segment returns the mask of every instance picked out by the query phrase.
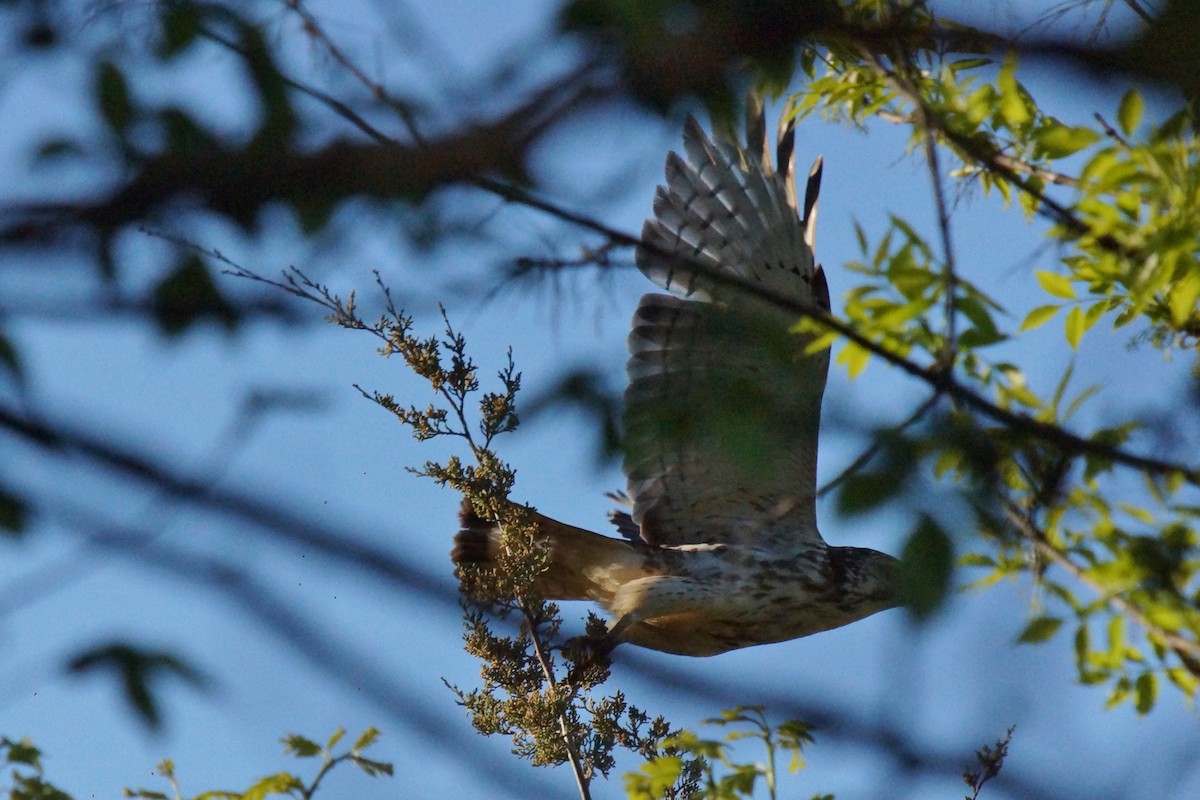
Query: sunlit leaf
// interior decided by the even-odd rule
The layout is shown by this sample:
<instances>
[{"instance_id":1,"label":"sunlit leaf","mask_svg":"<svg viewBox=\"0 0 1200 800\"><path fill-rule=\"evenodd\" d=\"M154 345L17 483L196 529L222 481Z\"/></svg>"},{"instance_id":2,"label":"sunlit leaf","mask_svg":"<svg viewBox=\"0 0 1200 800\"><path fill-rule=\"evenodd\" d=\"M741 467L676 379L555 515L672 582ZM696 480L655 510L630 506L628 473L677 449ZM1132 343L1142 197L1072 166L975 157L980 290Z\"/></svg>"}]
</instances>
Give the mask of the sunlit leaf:
<instances>
[{"instance_id":1,"label":"sunlit leaf","mask_svg":"<svg viewBox=\"0 0 1200 800\"><path fill-rule=\"evenodd\" d=\"M1139 125L1143 116L1144 102L1139 90L1131 87L1122 98L1118 108L1117 119L1123 133L1127 136L1132 135Z\"/></svg>"},{"instance_id":2,"label":"sunlit leaf","mask_svg":"<svg viewBox=\"0 0 1200 800\"><path fill-rule=\"evenodd\" d=\"M1054 296L1069 299L1074 299L1076 295L1073 287L1068 277L1055 273L1042 270L1038 270L1034 273L1040 285L1046 292Z\"/></svg>"},{"instance_id":3,"label":"sunlit leaf","mask_svg":"<svg viewBox=\"0 0 1200 800\"><path fill-rule=\"evenodd\" d=\"M1100 139L1100 134L1090 128L1080 126L1074 127L1053 123L1037 131L1036 142L1041 151L1050 158L1060 158L1070 155L1091 145Z\"/></svg>"},{"instance_id":4,"label":"sunlit leaf","mask_svg":"<svg viewBox=\"0 0 1200 800\"><path fill-rule=\"evenodd\" d=\"M1021 324L1018 330L1021 331L1031 330L1040 327L1050 320L1059 310L1062 307L1058 305L1044 305L1036 307L1029 312Z\"/></svg>"},{"instance_id":5,"label":"sunlit leaf","mask_svg":"<svg viewBox=\"0 0 1200 800\"><path fill-rule=\"evenodd\" d=\"M369 727L364 731L356 741L352 749L357 752L366 748L378 740L379 736L381 735L379 730L373 727ZM332 742L328 747L332 748Z\"/></svg>"},{"instance_id":6,"label":"sunlit leaf","mask_svg":"<svg viewBox=\"0 0 1200 800\"><path fill-rule=\"evenodd\" d=\"M1009 128L1016 129L1021 127L1032 119L1032 115L1027 105L1026 100L1015 77L1015 71L1017 63L1016 55L1010 52L1006 56L1004 64L999 74L997 84L1000 93L999 100L999 110Z\"/></svg>"},{"instance_id":7,"label":"sunlit leaf","mask_svg":"<svg viewBox=\"0 0 1200 800\"><path fill-rule=\"evenodd\" d=\"M1086 329L1086 321L1081 307L1075 305L1068 314L1064 322L1064 331L1066 339L1072 349L1077 349L1083 335Z\"/></svg>"},{"instance_id":8,"label":"sunlit leaf","mask_svg":"<svg viewBox=\"0 0 1200 800\"><path fill-rule=\"evenodd\" d=\"M631 800L655 800L664 796L675 783L682 772L684 765L683 759L677 756L663 756L642 764L639 772L628 773L624 776L627 795Z\"/></svg>"},{"instance_id":9,"label":"sunlit leaf","mask_svg":"<svg viewBox=\"0 0 1200 800\"><path fill-rule=\"evenodd\" d=\"M1200 294L1200 268L1193 268L1181 279L1171 287L1168 297L1168 305L1172 323L1176 328L1181 327L1196 310L1196 302Z\"/></svg>"}]
</instances>

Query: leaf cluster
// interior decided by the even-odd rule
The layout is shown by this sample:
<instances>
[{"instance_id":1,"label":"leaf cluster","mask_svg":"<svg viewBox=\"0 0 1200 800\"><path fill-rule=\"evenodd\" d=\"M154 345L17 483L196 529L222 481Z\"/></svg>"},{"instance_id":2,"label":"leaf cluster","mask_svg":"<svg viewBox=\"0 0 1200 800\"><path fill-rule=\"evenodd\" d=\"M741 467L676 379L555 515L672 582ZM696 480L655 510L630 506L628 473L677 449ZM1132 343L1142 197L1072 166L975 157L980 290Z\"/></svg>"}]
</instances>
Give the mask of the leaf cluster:
<instances>
[{"instance_id":1,"label":"leaf cluster","mask_svg":"<svg viewBox=\"0 0 1200 800\"><path fill-rule=\"evenodd\" d=\"M193 796L189 800L259 800L274 796L311 800L326 777L332 770L345 763L355 764L369 777L393 776L393 766L389 763L367 758L361 753L375 743L381 734L374 728L366 729L349 748L341 752L334 751L345 735L344 729L338 728L323 745L298 734L289 734L282 739L287 754L299 759L319 758L321 763L314 776L307 781L296 773L282 772L262 777L243 791L209 790ZM156 766L156 773L171 784L171 793L141 788L125 790L124 796L149 800L183 800L173 761L166 758Z\"/></svg>"},{"instance_id":2,"label":"leaf cluster","mask_svg":"<svg viewBox=\"0 0 1200 800\"><path fill-rule=\"evenodd\" d=\"M846 325L865 338L844 344L837 359L855 376L880 355L931 366L919 372L935 395L948 394L954 407L904 436L894 435L872 449L875 465L840 482L842 510L858 512L901 496L924 466L962 486L987 548L974 547L959 563L983 570L976 587L1023 574L1034 577L1042 593L1076 621L1076 658L1081 682L1109 684L1111 705L1131 698L1142 714L1153 708L1162 677L1193 698L1200 675L1200 578L1197 571L1195 473L1188 463L1116 457L1137 435L1140 426L1131 420L1075 434L1069 421L1099 387L1071 392L1069 367L1053 391L1043 394L1030 384L1019 366L991 356L994 347L1026 335L1061 314L1063 338L1072 350L1102 319L1115 328L1135 325L1154 347L1195 349L1200 293L1200 202L1192 196L1200 182L1193 108L1185 103L1150 123L1141 91L1133 87L1086 123L1064 121L1047 112L1023 81L1017 47L967 36L944 47L869 47L862 41L825 42L800 61L808 80L788 99L792 113L862 126L881 121L910 127L912 148L925 150L938 198L942 191L936 151L948 152L958 163L947 174L963 188L974 185L1049 221L1043 232L1059 254L1058 269L1030 269L1050 301L1030 309L1016 329L1005 323L1006 310L965 278L950 246L949 218L943 204L939 247L898 213L875 242L859 227L860 259L847 265L864 278L845 298ZM1026 642L1048 641L1064 622L1063 614L1038 611L1021 638ZM904 4L910 19L924 19L928 30L949 29L924 3ZM809 318L797 326L833 343L846 335ZM929 567L917 583L936 587L938 571ZM1127 623L1135 623L1142 636L1128 638ZM1096 629L1112 631L1099 644Z\"/></svg>"},{"instance_id":3,"label":"leaf cluster","mask_svg":"<svg viewBox=\"0 0 1200 800\"><path fill-rule=\"evenodd\" d=\"M55 786L45 778L41 758L42 752L27 738L13 740L6 737L0 737L0 753L3 757L3 769L7 771L12 782L7 794L9 800L72 800L71 796Z\"/></svg>"},{"instance_id":4,"label":"leaf cluster","mask_svg":"<svg viewBox=\"0 0 1200 800\"><path fill-rule=\"evenodd\" d=\"M662 740L663 754L650 759L638 771L625 774L626 791L630 800L654 800L665 796L664 790L675 785L683 777L689 777L695 786L694 798L709 800L736 800L753 797L760 778L771 800L778 796L777 758L788 756L788 771L795 774L805 766L803 749L814 742L811 727L798 721L787 721L774 728L768 723L764 706L750 705L723 710L720 717L703 720L704 725L733 729L719 739L705 739L690 731L681 731ZM736 742L752 738L763 743L764 762L740 762L733 751ZM818 796L832 800L832 794Z\"/></svg>"},{"instance_id":5,"label":"leaf cluster","mask_svg":"<svg viewBox=\"0 0 1200 800\"><path fill-rule=\"evenodd\" d=\"M189 796L191 800L260 800L273 796L312 800L326 777L334 769L345 763L354 764L370 777L393 776L392 764L363 756L363 751L375 744L381 734L374 728L366 729L349 748L340 751L336 749L346 733L339 727L323 745L297 734L289 734L282 740L287 754L299 759L320 758L320 766L309 781L295 773L280 772L261 778L242 791L210 790ZM0 736L0 752L3 756L5 767L11 769L13 784L7 796L12 800L73 800L71 796L45 780L41 763L41 751L27 739L16 741ZM155 768L156 773L170 784L170 792L139 788L126 788L122 796L147 800L184 800L172 759L164 759Z\"/></svg>"}]
</instances>

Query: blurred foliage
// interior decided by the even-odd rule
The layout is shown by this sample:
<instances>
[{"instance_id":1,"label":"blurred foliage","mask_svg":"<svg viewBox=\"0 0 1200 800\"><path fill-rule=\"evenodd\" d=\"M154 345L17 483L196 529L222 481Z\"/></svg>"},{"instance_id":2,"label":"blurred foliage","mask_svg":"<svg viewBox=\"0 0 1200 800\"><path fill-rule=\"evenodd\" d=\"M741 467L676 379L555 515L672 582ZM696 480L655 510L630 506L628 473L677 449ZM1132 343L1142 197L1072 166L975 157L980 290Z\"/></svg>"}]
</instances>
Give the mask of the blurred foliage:
<instances>
[{"instance_id":1,"label":"blurred foliage","mask_svg":"<svg viewBox=\"0 0 1200 800\"><path fill-rule=\"evenodd\" d=\"M365 730L349 748L338 751L337 747L344 737L345 730L339 727L323 745L298 734L289 734L282 739L286 753L298 759L320 759L320 765L311 779L307 780L295 773L281 772L263 777L242 791L210 790L187 796L191 800L261 800L268 797L289 797L298 800L312 800L329 772L343 764L352 763L370 777L393 776L393 764L365 757L362 753L377 742L381 733L372 727ZM40 751L27 738L17 742L0 736L0 753L14 783L6 796L11 800L73 800L71 795L57 788L44 779ZM143 788L125 788L123 797L147 800L184 800L173 761L165 758L155 768L155 774L170 784L171 793ZM92 792L89 797L104 796Z\"/></svg>"},{"instance_id":2,"label":"blurred foliage","mask_svg":"<svg viewBox=\"0 0 1200 800\"><path fill-rule=\"evenodd\" d=\"M366 729L348 749L336 753L336 748L345 735L344 729L338 728L323 745L297 734L290 734L284 737L285 752L298 759L320 759L320 766L309 782L295 773L281 772L262 777L243 791L210 790L192 796L190 800L255 800L275 796L311 800L316 794L322 782L333 769L344 763L353 764L370 777L393 776L393 764L364 757L362 752L377 742L381 732L373 728ZM124 796L149 800L183 800L173 761L166 758L155 767L158 775L171 784L172 794L143 788L125 789Z\"/></svg>"},{"instance_id":3,"label":"blurred foliage","mask_svg":"<svg viewBox=\"0 0 1200 800\"><path fill-rule=\"evenodd\" d=\"M202 673L178 657L168 652L144 650L122 642L115 642L87 650L73 657L68 664L70 672L78 675L99 671L110 671L118 677L126 699L145 725L153 729L160 727L163 718L154 690L155 685L162 677L170 675L181 679L195 687L202 688L207 685L207 680Z\"/></svg>"},{"instance_id":4,"label":"blurred foliage","mask_svg":"<svg viewBox=\"0 0 1200 800\"><path fill-rule=\"evenodd\" d=\"M639 771L625 774L626 793L631 800L653 800L664 797L664 791L700 764L700 775L695 792L688 796L697 800L735 800L754 797L760 778L770 800L779 796L777 758L787 756L789 773L796 773L804 767L803 749L814 742L810 727L797 721L784 722L775 728L768 723L764 706L740 706L722 711L720 717L703 720L703 725L733 728L720 739L703 739L691 731L685 731L667 738L662 744L675 752L648 760ZM736 743L751 739L761 741L765 758L763 762L739 762L734 747ZM814 800L832 799L832 795L814 795Z\"/></svg>"},{"instance_id":5,"label":"blurred foliage","mask_svg":"<svg viewBox=\"0 0 1200 800\"><path fill-rule=\"evenodd\" d=\"M45 779L41 758L42 752L27 738L16 741L0 736L0 753L3 757L3 765L12 782L7 792L9 800L72 800L71 796L55 786Z\"/></svg>"}]
</instances>

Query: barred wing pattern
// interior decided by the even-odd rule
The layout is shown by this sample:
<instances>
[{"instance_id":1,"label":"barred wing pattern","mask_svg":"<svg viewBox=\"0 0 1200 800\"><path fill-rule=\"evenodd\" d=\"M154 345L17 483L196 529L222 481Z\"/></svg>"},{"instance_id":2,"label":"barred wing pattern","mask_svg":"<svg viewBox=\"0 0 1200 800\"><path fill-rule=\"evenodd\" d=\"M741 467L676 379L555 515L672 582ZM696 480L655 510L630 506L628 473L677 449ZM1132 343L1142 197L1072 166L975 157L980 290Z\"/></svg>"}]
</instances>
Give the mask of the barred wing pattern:
<instances>
[{"instance_id":1,"label":"barred wing pattern","mask_svg":"<svg viewBox=\"0 0 1200 800\"><path fill-rule=\"evenodd\" d=\"M729 280L751 281L771 296L829 308L828 290L822 270L814 264L812 247L821 161L815 163L809 177L802 217L797 201L790 125L779 138L778 171L769 163L761 107L748 117L748 145L743 149L731 136L708 138L694 119L688 119L684 135L686 159L671 152L666 165L666 182L655 195L654 218L645 222L637 265L657 285L679 296L648 294L640 300L629 339L625 466L634 519L643 540L652 545L736 544L794 553L821 542L815 519L815 482L820 405L828 368L828 350L805 355L810 340L787 330L798 319Z\"/></svg>"}]
</instances>

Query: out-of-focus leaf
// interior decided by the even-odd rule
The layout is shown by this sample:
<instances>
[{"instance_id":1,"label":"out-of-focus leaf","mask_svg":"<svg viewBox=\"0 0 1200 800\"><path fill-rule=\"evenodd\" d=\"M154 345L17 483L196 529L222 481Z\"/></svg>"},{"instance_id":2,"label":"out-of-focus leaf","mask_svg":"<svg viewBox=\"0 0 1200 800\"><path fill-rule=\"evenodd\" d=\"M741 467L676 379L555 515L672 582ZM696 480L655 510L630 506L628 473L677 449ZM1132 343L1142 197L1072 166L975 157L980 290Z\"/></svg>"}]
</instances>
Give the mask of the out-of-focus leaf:
<instances>
[{"instance_id":1,"label":"out-of-focus leaf","mask_svg":"<svg viewBox=\"0 0 1200 800\"><path fill-rule=\"evenodd\" d=\"M95 85L96 100L101 115L110 128L118 134L122 134L133 120L135 114L127 83L123 74L119 68L110 62L104 62L99 65Z\"/></svg>"},{"instance_id":2,"label":"out-of-focus leaf","mask_svg":"<svg viewBox=\"0 0 1200 800\"><path fill-rule=\"evenodd\" d=\"M166 673L183 679L194 686L203 687L208 682L201 672L177 656L167 652L143 650L122 642L114 642L82 652L69 661L69 669L72 673L81 674L99 669L113 672L120 678L127 700L148 727L155 729L161 725L161 714L153 685Z\"/></svg>"},{"instance_id":3,"label":"out-of-focus leaf","mask_svg":"<svg viewBox=\"0 0 1200 800\"><path fill-rule=\"evenodd\" d=\"M1144 108L1144 102L1140 91L1135 88L1130 88L1122 98L1118 108L1117 119L1123 133L1127 136L1132 135L1141 122Z\"/></svg>"},{"instance_id":4,"label":"out-of-focus leaf","mask_svg":"<svg viewBox=\"0 0 1200 800\"><path fill-rule=\"evenodd\" d=\"M904 546L898 570L898 584L903 605L919 620L927 618L941 606L949 590L954 561L953 546L949 537L933 519L926 516L921 521Z\"/></svg>"},{"instance_id":5,"label":"out-of-focus leaf","mask_svg":"<svg viewBox=\"0 0 1200 800\"><path fill-rule=\"evenodd\" d=\"M322 750L320 745L302 736L294 734L290 734L284 737L283 742L285 746L285 752L300 758L314 757L321 754Z\"/></svg>"},{"instance_id":6,"label":"out-of-focus leaf","mask_svg":"<svg viewBox=\"0 0 1200 800\"><path fill-rule=\"evenodd\" d=\"M647 762L642 765L639 772L628 773L624 776L627 795L630 800L652 800L662 797L673 786L683 771L684 765L683 759L677 756L664 756Z\"/></svg>"},{"instance_id":7,"label":"out-of-focus leaf","mask_svg":"<svg viewBox=\"0 0 1200 800\"><path fill-rule=\"evenodd\" d=\"M1035 274L1039 283L1045 291L1054 296L1069 299L1075 299L1075 291L1069 279L1065 276L1042 270L1037 270Z\"/></svg>"},{"instance_id":8,"label":"out-of-focus leaf","mask_svg":"<svg viewBox=\"0 0 1200 800\"><path fill-rule=\"evenodd\" d=\"M0 368L7 372L19 386L23 382L23 372L19 356L15 348L7 337L0 333Z\"/></svg>"},{"instance_id":9,"label":"out-of-focus leaf","mask_svg":"<svg viewBox=\"0 0 1200 800\"><path fill-rule=\"evenodd\" d=\"M369 727L362 733L356 741L352 749L357 752L370 746L377 741L380 735L380 731L373 727ZM329 747L332 749L332 743Z\"/></svg>"},{"instance_id":10,"label":"out-of-focus leaf","mask_svg":"<svg viewBox=\"0 0 1200 800\"><path fill-rule=\"evenodd\" d=\"M1015 76L1017 61L1015 54L1010 53L1006 56L1004 64L999 74L997 84L1000 93L999 98L999 110L1007 126L1011 129L1019 129L1031 120L1032 116L1027 104L1026 99Z\"/></svg>"},{"instance_id":11,"label":"out-of-focus leaf","mask_svg":"<svg viewBox=\"0 0 1200 800\"><path fill-rule=\"evenodd\" d=\"M17 536L23 533L27 524L28 506L24 499L8 491L5 487L0 487L0 533Z\"/></svg>"},{"instance_id":12,"label":"out-of-focus leaf","mask_svg":"<svg viewBox=\"0 0 1200 800\"><path fill-rule=\"evenodd\" d=\"M1064 322L1064 331L1066 339L1072 349L1077 349L1083 335L1086 329L1084 313L1080 307L1075 306L1068 314Z\"/></svg>"},{"instance_id":13,"label":"out-of-focus leaf","mask_svg":"<svg viewBox=\"0 0 1200 800\"><path fill-rule=\"evenodd\" d=\"M195 41L201 30L201 10L192 2L171 2L167 7L162 18L162 38L159 52L162 57L172 56L187 48Z\"/></svg>"},{"instance_id":14,"label":"out-of-focus leaf","mask_svg":"<svg viewBox=\"0 0 1200 800\"><path fill-rule=\"evenodd\" d=\"M1036 135L1036 143L1041 151L1050 158L1061 158L1079 151L1097 142L1100 138L1100 134L1088 127L1078 126L1074 127L1054 123L1039 130Z\"/></svg>"},{"instance_id":15,"label":"out-of-focus leaf","mask_svg":"<svg viewBox=\"0 0 1200 800\"><path fill-rule=\"evenodd\" d=\"M160 281L153 294L153 305L155 316L161 330L169 336L178 335L195 323L204 319L214 319L221 322L229 331L235 328L239 320L236 309L226 301L217 288L207 268L199 258L193 256L187 258L180 267Z\"/></svg>"},{"instance_id":16,"label":"out-of-focus leaf","mask_svg":"<svg viewBox=\"0 0 1200 800\"><path fill-rule=\"evenodd\" d=\"M1025 643L1034 644L1044 642L1053 637L1063 624L1063 620L1057 617L1041 616L1031 621L1017 639L1018 643Z\"/></svg>"},{"instance_id":17,"label":"out-of-focus leaf","mask_svg":"<svg viewBox=\"0 0 1200 800\"><path fill-rule=\"evenodd\" d=\"M1181 279L1171 287L1168 297L1168 305L1172 323L1176 328L1181 327L1196 310L1196 302L1200 294L1200 269L1193 268Z\"/></svg>"},{"instance_id":18,"label":"out-of-focus leaf","mask_svg":"<svg viewBox=\"0 0 1200 800\"><path fill-rule=\"evenodd\" d=\"M1041 326L1047 322L1057 313L1061 306L1057 305L1045 305L1036 307L1029 312L1021 324L1018 330L1021 331L1031 330Z\"/></svg>"},{"instance_id":19,"label":"out-of-focus leaf","mask_svg":"<svg viewBox=\"0 0 1200 800\"><path fill-rule=\"evenodd\" d=\"M1143 715L1152 710L1157 700L1158 688L1157 674L1153 672L1143 672L1137 679L1134 686L1135 707L1139 715Z\"/></svg>"},{"instance_id":20,"label":"out-of-focus leaf","mask_svg":"<svg viewBox=\"0 0 1200 800\"><path fill-rule=\"evenodd\" d=\"M240 26L244 59L258 93L263 112L262 122L255 136L254 146L269 148L286 146L296 126L296 114L292 106L286 83L275 62L271 49L264 40L262 31L248 24Z\"/></svg>"},{"instance_id":21,"label":"out-of-focus leaf","mask_svg":"<svg viewBox=\"0 0 1200 800\"><path fill-rule=\"evenodd\" d=\"M85 151L84 147L76 140L68 138L52 138L39 144L36 152L35 159L37 163L41 164L59 159L83 155Z\"/></svg>"}]
</instances>

